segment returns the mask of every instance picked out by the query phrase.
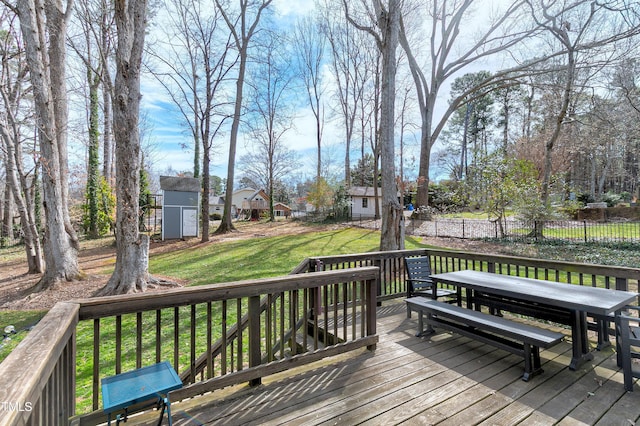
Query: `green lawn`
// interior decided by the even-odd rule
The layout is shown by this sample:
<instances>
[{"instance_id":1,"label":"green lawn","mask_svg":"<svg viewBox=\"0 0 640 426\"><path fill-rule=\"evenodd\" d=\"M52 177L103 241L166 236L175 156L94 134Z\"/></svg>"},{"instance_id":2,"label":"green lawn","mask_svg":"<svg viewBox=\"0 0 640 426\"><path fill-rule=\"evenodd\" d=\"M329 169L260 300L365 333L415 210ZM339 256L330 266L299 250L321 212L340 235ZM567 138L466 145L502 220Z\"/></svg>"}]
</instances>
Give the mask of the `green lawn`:
<instances>
[{"instance_id":1,"label":"green lawn","mask_svg":"<svg viewBox=\"0 0 640 426\"><path fill-rule=\"evenodd\" d=\"M0 335L5 335L4 329L11 325L15 328L16 334L7 334L8 339L4 338L0 339L0 362L26 337L28 330L36 324L46 313L46 311L0 311Z\"/></svg>"},{"instance_id":2,"label":"green lawn","mask_svg":"<svg viewBox=\"0 0 640 426\"><path fill-rule=\"evenodd\" d=\"M303 234L272 237L264 237L198 246L189 249L153 256L150 260L150 273L187 280L192 285L197 285L270 277L288 274L307 257L378 251L380 233L375 231L351 228L329 231L313 231ZM408 238L405 243L407 249L426 247L413 238Z\"/></svg>"},{"instance_id":3,"label":"green lawn","mask_svg":"<svg viewBox=\"0 0 640 426\"><path fill-rule=\"evenodd\" d=\"M219 243L199 244L194 247L153 256L150 259L150 273L188 281L189 285L197 285L285 275L307 257L373 251L378 250L380 234L376 231L351 228L328 231L316 231L310 226L310 232L297 235L285 235L274 237L259 237ZM33 325L47 313L43 311L0 311L0 333L7 325L13 325L20 333L10 336L11 340L4 341L0 349L0 363L8 354L27 334L26 327ZM0 258L13 258L23 252L13 248L0 251ZM424 246L412 238L406 240L406 248L418 248ZM109 244L104 242L91 243L90 246Z\"/></svg>"}]
</instances>

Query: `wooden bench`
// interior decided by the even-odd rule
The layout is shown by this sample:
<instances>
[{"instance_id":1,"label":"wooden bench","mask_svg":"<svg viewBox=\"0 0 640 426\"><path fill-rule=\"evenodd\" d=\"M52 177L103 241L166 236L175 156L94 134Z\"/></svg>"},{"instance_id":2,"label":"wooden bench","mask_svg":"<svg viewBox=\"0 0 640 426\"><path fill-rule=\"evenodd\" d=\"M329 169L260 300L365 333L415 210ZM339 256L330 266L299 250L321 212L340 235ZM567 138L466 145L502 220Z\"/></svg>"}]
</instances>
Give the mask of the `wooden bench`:
<instances>
[{"instance_id":1,"label":"wooden bench","mask_svg":"<svg viewBox=\"0 0 640 426\"><path fill-rule=\"evenodd\" d=\"M433 326L443 328L497 347L523 357L525 362L525 371L522 378L526 382L532 377L543 372L540 359L539 348L548 348L562 341L564 337L563 334L480 312L422 297L414 297L405 300L407 304L413 310L419 313L418 336L434 333ZM424 314L426 314L427 330L424 329Z\"/></svg>"}]
</instances>

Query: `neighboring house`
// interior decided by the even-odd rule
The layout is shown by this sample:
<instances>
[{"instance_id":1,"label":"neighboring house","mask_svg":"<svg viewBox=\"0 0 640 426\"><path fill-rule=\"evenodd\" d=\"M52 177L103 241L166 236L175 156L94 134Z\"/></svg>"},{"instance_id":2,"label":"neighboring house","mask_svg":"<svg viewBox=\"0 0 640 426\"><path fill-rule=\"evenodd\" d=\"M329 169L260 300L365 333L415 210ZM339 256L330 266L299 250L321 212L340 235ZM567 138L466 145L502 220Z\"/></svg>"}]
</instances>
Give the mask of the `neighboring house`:
<instances>
[{"instance_id":1,"label":"neighboring house","mask_svg":"<svg viewBox=\"0 0 640 426\"><path fill-rule=\"evenodd\" d=\"M250 188L245 188L233 192L232 197L232 209L231 214L233 218L250 219L259 219L263 212L269 210L269 197L263 189L257 190ZM209 206L209 214L217 213L222 215L224 210L224 204L226 193L218 197L212 197Z\"/></svg>"},{"instance_id":2,"label":"neighboring house","mask_svg":"<svg viewBox=\"0 0 640 426\"><path fill-rule=\"evenodd\" d=\"M281 202L277 202L275 203L274 204L274 216L277 217L283 217L287 218L291 216L292 212L291 208L285 204Z\"/></svg>"},{"instance_id":3,"label":"neighboring house","mask_svg":"<svg viewBox=\"0 0 640 426\"><path fill-rule=\"evenodd\" d=\"M376 211L375 203L377 201L379 208L378 212L381 214L382 198L382 189L378 187L377 199L376 199L373 187L361 187L355 186L348 189L347 194L349 198L351 209L351 216L353 219L364 218L374 218ZM400 197L399 192L397 197Z\"/></svg>"},{"instance_id":4,"label":"neighboring house","mask_svg":"<svg viewBox=\"0 0 640 426\"><path fill-rule=\"evenodd\" d=\"M212 195L214 196L210 196L209 203L209 215L216 214L216 213L222 216L224 209L224 199L222 196L218 196ZM235 215L235 212L232 212L232 215Z\"/></svg>"}]
</instances>

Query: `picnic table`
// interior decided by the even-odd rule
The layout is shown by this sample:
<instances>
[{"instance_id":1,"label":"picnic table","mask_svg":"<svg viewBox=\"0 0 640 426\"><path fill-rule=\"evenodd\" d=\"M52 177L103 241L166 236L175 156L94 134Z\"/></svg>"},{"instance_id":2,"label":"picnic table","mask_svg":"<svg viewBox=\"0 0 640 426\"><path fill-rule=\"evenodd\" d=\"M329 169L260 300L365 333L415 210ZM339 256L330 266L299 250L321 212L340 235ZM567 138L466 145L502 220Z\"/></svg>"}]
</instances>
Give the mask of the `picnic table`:
<instances>
[{"instance_id":1,"label":"picnic table","mask_svg":"<svg viewBox=\"0 0 640 426\"><path fill-rule=\"evenodd\" d=\"M569 368L575 370L583 363L594 358L590 351L587 333L587 314L605 318L618 314L622 308L636 300L639 295L631 292L594 287L566 284L543 280L469 270L463 270L431 275L434 281L467 289L467 307L479 307L473 305L478 301L482 301L484 295L489 295L500 301L500 309L510 311L510 306L514 307L513 312L518 312L520 307L528 305L527 316L547 319L542 315L549 310L560 313L566 313L567 325L571 325L572 345L572 357Z\"/></svg>"}]
</instances>

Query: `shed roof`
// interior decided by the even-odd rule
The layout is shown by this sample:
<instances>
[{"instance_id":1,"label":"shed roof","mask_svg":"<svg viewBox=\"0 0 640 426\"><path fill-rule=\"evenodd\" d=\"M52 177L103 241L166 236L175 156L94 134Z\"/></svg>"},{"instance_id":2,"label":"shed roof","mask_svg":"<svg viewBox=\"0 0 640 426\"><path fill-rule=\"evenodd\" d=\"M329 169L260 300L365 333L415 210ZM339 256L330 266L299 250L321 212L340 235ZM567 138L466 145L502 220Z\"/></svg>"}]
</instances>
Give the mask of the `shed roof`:
<instances>
[{"instance_id":1,"label":"shed roof","mask_svg":"<svg viewBox=\"0 0 640 426\"><path fill-rule=\"evenodd\" d=\"M178 177L164 176L160 176L160 185L162 190L169 191L194 192L199 192L201 188L200 180L198 178Z\"/></svg>"},{"instance_id":2,"label":"shed roof","mask_svg":"<svg viewBox=\"0 0 640 426\"><path fill-rule=\"evenodd\" d=\"M369 187L353 186L348 189L348 195L353 196L369 197L373 197L374 195L374 187ZM378 191L378 196L380 197L382 192L381 188L379 188Z\"/></svg>"}]
</instances>

